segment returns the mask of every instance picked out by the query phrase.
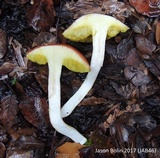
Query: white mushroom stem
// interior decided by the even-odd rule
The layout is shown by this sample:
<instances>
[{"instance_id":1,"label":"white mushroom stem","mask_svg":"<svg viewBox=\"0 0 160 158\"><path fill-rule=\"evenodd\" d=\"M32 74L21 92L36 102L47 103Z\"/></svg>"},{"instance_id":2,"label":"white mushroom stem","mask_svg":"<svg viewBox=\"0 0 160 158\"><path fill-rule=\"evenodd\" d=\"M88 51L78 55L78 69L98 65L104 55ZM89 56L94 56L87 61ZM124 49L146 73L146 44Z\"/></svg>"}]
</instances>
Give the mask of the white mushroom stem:
<instances>
[{"instance_id":1,"label":"white mushroom stem","mask_svg":"<svg viewBox=\"0 0 160 158\"><path fill-rule=\"evenodd\" d=\"M93 29L98 31L94 31L93 34L92 39L93 37L93 50L90 67L91 67L91 71L88 73L86 78L79 89L78 90L65 104L62 108L61 111L61 115L62 117L66 117L71 114L71 113L75 108L82 100L85 97L92 87L96 79L101 68L103 64L105 53L105 46L106 36L108 28L101 26L97 26L100 24L96 24L98 25L94 27L95 28Z\"/></svg>"},{"instance_id":2,"label":"white mushroom stem","mask_svg":"<svg viewBox=\"0 0 160 158\"><path fill-rule=\"evenodd\" d=\"M51 58L47 58L48 60L49 73L48 84L48 88L49 106L49 111L50 121L53 127L60 133L70 138L74 141L78 143L83 144L87 141L85 137L78 132L77 130L70 126L65 123L62 119L60 111L60 102L61 98L60 84L60 78L62 66L62 60L57 57L58 58L55 57Z\"/></svg>"}]
</instances>

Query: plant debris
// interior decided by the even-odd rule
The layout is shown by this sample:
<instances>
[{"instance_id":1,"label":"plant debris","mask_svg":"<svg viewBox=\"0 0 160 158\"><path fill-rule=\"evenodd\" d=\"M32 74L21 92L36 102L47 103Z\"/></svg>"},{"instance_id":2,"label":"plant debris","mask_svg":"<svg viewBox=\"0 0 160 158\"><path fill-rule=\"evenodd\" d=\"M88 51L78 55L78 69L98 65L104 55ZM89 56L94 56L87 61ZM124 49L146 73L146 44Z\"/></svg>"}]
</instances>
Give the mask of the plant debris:
<instances>
[{"instance_id":1,"label":"plant debris","mask_svg":"<svg viewBox=\"0 0 160 158\"><path fill-rule=\"evenodd\" d=\"M129 0L130 4L136 8L134 9L138 10L136 11L144 15L146 15L150 17L158 17L160 14L160 6L159 8L160 3L159 0Z\"/></svg>"}]
</instances>

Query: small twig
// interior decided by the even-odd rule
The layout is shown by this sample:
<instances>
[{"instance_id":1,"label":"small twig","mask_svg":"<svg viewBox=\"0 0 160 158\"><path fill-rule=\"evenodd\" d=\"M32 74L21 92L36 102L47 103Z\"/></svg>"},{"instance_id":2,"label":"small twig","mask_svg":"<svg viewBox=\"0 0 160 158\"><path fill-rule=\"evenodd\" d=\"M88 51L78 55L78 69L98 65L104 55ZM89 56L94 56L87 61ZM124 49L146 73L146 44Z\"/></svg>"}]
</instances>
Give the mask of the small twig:
<instances>
[{"instance_id":1,"label":"small twig","mask_svg":"<svg viewBox=\"0 0 160 158\"><path fill-rule=\"evenodd\" d=\"M58 34L59 25L60 19L60 15L62 11L63 4L62 0L60 0L60 5L59 9L58 16L56 24L56 43L59 43Z\"/></svg>"},{"instance_id":2,"label":"small twig","mask_svg":"<svg viewBox=\"0 0 160 158\"><path fill-rule=\"evenodd\" d=\"M48 158L55 158L55 152L56 148L64 143L67 139L67 137L63 137L58 143L56 142L55 138L53 138L51 146L51 148Z\"/></svg>"},{"instance_id":3,"label":"small twig","mask_svg":"<svg viewBox=\"0 0 160 158\"><path fill-rule=\"evenodd\" d=\"M26 67L26 65L24 61L22 56L21 51L22 46L21 45L18 41L14 40L13 39L12 44L17 60L20 67Z\"/></svg>"}]
</instances>

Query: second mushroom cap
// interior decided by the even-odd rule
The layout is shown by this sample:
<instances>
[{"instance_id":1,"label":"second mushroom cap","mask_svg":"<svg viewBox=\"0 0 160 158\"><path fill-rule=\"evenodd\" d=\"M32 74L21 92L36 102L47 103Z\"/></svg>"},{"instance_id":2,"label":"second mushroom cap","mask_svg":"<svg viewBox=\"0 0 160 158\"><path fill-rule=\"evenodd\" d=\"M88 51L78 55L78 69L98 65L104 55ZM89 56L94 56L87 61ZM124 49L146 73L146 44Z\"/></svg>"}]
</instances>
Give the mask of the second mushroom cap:
<instances>
[{"instance_id":1,"label":"second mushroom cap","mask_svg":"<svg viewBox=\"0 0 160 158\"><path fill-rule=\"evenodd\" d=\"M63 32L64 37L73 41L80 42L91 42L92 40L92 36L94 36L97 32L98 30L103 29L107 30L106 33L106 35L107 39L108 39L115 36L120 32L126 32L129 28L124 24L118 20L113 17L107 15L99 14L93 13L95 14L91 14L85 15L76 20L70 27Z\"/></svg>"}]
</instances>

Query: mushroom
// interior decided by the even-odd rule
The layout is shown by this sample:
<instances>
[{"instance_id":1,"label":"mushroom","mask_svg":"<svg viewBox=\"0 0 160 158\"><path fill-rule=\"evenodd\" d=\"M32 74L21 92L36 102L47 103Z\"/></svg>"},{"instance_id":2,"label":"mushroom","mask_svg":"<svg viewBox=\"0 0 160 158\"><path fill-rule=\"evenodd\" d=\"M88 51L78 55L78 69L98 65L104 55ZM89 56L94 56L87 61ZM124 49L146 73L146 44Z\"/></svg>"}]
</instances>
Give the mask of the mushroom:
<instances>
[{"instance_id":1,"label":"mushroom","mask_svg":"<svg viewBox=\"0 0 160 158\"><path fill-rule=\"evenodd\" d=\"M74 141L78 143L83 144L86 142L86 138L77 131L77 130L70 126L65 123L62 119L60 111L60 101L61 97L60 86L60 77L61 73L62 65L66 66L68 69L76 72L80 72L82 73L90 71L90 67L87 61L81 53L72 47L71 46L59 44L54 44L56 45L50 45L40 46L33 49L28 52L27 55L28 59L39 64L45 64L48 62L49 71L48 84L48 89L49 109L49 113L50 121L53 127L60 133L70 138Z\"/></svg>"},{"instance_id":2,"label":"mushroom","mask_svg":"<svg viewBox=\"0 0 160 158\"><path fill-rule=\"evenodd\" d=\"M103 64L105 53L105 44L106 38L110 38L115 36L116 35L120 32L126 32L129 28L121 22L118 20L110 16L99 14L93 13L95 14L91 14L85 15L76 20L70 27L63 32L63 36L68 39L73 41L80 42L89 42L93 41L93 51L91 59L91 65L90 63L91 70L87 75L86 79L84 81L81 86L75 94L67 101L63 107L62 106L61 113L62 117L64 117L68 116L81 101L86 95L92 87L94 83Z\"/></svg>"}]
</instances>

